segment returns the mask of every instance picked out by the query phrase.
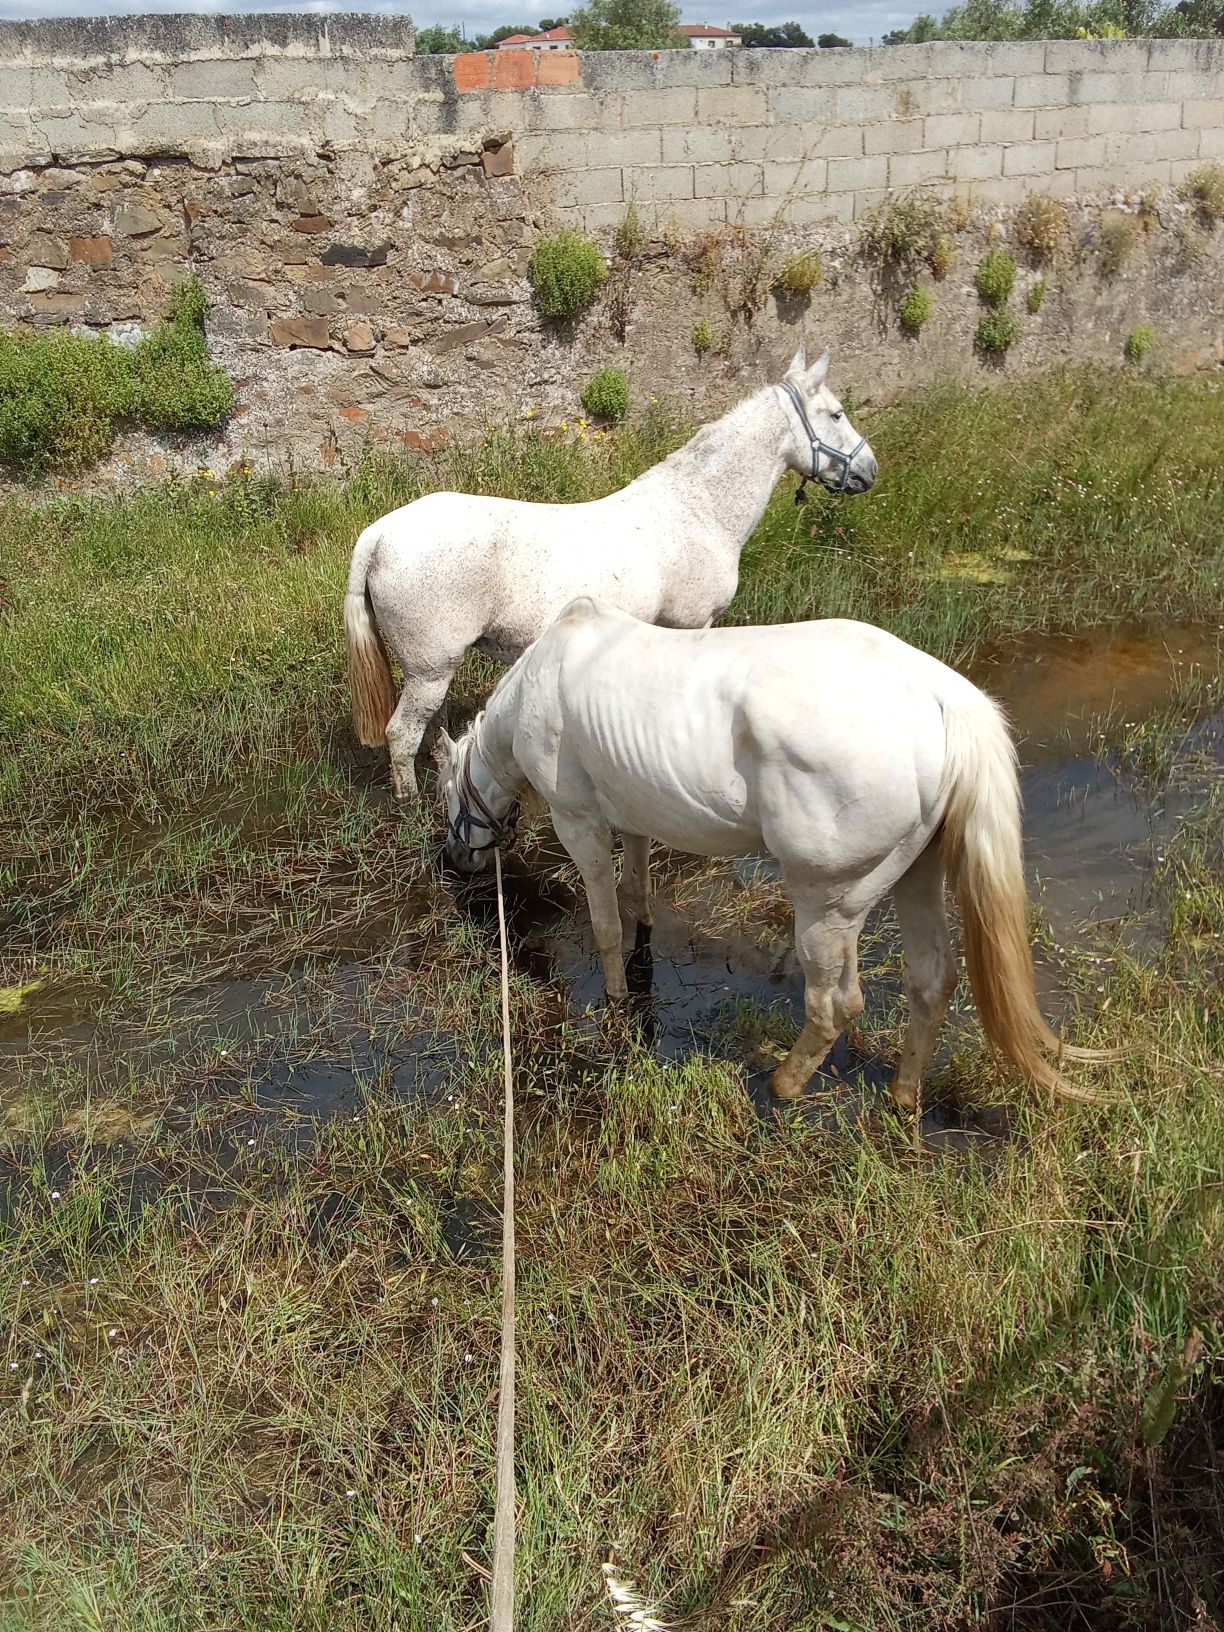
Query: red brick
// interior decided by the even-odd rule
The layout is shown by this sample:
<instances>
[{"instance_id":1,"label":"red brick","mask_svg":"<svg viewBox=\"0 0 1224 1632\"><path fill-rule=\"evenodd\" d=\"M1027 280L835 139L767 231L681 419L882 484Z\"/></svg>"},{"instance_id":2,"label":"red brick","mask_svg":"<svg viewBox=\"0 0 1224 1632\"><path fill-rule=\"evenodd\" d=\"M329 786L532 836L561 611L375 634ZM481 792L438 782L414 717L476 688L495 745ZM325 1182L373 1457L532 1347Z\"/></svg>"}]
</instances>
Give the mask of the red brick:
<instances>
[{"instance_id":1,"label":"red brick","mask_svg":"<svg viewBox=\"0 0 1224 1632\"><path fill-rule=\"evenodd\" d=\"M493 52L492 85L493 89L528 89L536 83L535 52L510 50Z\"/></svg>"},{"instance_id":2,"label":"red brick","mask_svg":"<svg viewBox=\"0 0 1224 1632\"><path fill-rule=\"evenodd\" d=\"M452 71L457 91L461 92L488 88L490 80L490 59L497 53L489 52L473 52L456 56L452 61Z\"/></svg>"},{"instance_id":3,"label":"red brick","mask_svg":"<svg viewBox=\"0 0 1224 1632\"><path fill-rule=\"evenodd\" d=\"M579 56L576 51L543 51L539 57L537 83L542 86L560 85L575 83L580 79L580 65Z\"/></svg>"},{"instance_id":4,"label":"red brick","mask_svg":"<svg viewBox=\"0 0 1224 1632\"><path fill-rule=\"evenodd\" d=\"M321 215L301 216L291 224L292 230L305 234L319 234L331 231L333 225L328 217Z\"/></svg>"},{"instance_id":5,"label":"red brick","mask_svg":"<svg viewBox=\"0 0 1224 1632\"><path fill-rule=\"evenodd\" d=\"M348 405L339 408L338 412L341 418L352 424L359 425L365 424L370 419L370 411L358 405Z\"/></svg>"}]
</instances>

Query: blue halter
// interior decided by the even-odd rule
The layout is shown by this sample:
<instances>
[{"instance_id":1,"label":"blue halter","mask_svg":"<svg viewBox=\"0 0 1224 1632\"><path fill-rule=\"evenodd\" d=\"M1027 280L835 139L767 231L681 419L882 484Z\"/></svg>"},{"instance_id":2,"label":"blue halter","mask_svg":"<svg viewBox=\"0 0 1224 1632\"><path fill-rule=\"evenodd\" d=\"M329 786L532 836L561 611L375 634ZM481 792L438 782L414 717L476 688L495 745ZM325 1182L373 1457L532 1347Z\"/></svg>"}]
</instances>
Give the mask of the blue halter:
<instances>
[{"instance_id":1,"label":"blue halter","mask_svg":"<svg viewBox=\"0 0 1224 1632\"><path fill-rule=\"evenodd\" d=\"M848 453L832 447L818 437L810 422L802 396L795 386L788 380L783 380L780 387L794 406L811 447L812 466L810 476L802 479L819 480L819 458L821 454L841 468L840 479L837 486L829 490L843 494L847 489L851 473L851 465L865 444L867 438L861 437L853 449Z\"/></svg>"}]
</instances>

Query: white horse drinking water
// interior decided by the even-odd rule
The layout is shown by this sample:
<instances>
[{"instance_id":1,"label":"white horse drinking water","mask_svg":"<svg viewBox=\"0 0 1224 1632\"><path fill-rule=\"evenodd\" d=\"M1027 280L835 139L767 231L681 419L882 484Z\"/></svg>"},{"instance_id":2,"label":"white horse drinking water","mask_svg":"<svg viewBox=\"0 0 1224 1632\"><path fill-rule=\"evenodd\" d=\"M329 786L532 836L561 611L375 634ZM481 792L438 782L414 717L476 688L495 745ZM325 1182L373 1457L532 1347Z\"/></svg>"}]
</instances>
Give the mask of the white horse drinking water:
<instances>
[{"instance_id":1,"label":"white horse drinking water","mask_svg":"<svg viewBox=\"0 0 1224 1632\"><path fill-rule=\"evenodd\" d=\"M649 846L652 837L678 850L714 857L772 852L793 900L797 952L806 980L806 1026L772 1080L775 1094L798 1097L842 1029L863 1007L857 967L857 940L870 907L891 890L901 926L910 1018L892 1091L899 1105L913 1106L957 980L944 907L945 873L960 900L967 965L980 1018L988 1039L1032 1081L1067 1098L1098 1098L1067 1083L1046 1056L1050 1052L1099 1059L1092 1051L1064 1049L1038 1011L1027 931L1016 759L1004 721L995 703L953 670L879 629L847 620L696 631L662 630L586 598L575 601L503 678L472 728L457 744L444 735L449 857L464 872L483 868L493 845L508 839L519 794L527 782L549 803L555 831L583 876L609 1000L627 995L611 834L623 835L623 902L640 926L650 926Z\"/></svg>"},{"instance_id":2,"label":"white horse drinking water","mask_svg":"<svg viewBox=\"0 0 1224 1632\"><path fill-rule=\"evenodd\" d=\"M615 494L585 504L539 504L446 492L429 494L381 519L363 532L354 549L345 604L353 719L358 738L369 747L388 743L395 794L404 799L416 795L414 756L467 650L474 646L507 662L515 660L577 594L593 594L654 624L701 629L719 616L736 593L742 547L760 519L780 476L788 467L836 492L864 493L876 479L877 461L826 385L828 352L809 368L801 346L782 382L759 392L695 435L686 445ZM387 652L388 645L405 672L397 704Z\"/></svg>"}]
</instances>

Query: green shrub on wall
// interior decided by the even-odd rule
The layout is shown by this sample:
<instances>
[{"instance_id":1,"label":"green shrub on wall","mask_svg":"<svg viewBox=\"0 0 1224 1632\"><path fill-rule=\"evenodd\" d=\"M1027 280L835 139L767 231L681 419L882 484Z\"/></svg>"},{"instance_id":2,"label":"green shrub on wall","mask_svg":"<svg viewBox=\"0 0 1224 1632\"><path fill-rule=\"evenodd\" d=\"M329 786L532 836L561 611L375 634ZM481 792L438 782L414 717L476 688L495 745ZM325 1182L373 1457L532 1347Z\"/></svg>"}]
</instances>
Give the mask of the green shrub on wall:
<instances>
[{"instance_id":1,"label":"green shrub on wall","mask_svg":"<svg viewBox=\"0 0 1224 1632\"><path fill-rule=\"evenodd\" d=\"M581 401L584 408L592 417L619 421L625 418L629 404L629 391L626 376L622 371L606 367L595 375L581 394Z\"/></svg>"},{"instance_id":2,"label":"green shrub on wall","mask_svg":"<svg viewBox=\"0 0 1224 1632\"><path fill-rule=\"evenodd\" d=\"M1001 358L1019 339L1020 333L1018 321L1012 313L1006 310L993 310L982 317L978 325L975 337L976 346L984 354L993 358Z\"/></svg>"},{"instance_id":3,"label":"green shrub on wall","mask_svg":"<svg viewBox=\"0 0 1224 1632\"><path fill-rule=\"evenodd\" d=\"M0 458L27 476L83 469L105 455L122 424L139 425L153 431L179 433L214 429L233 409L234 389L226 372L209 365L203 326L207 303L202 285L193 277L175 288L171 317L129 350L106 339L67 333L35 334L19 332L0 335Z\"/></svg>"},{"instance_id":4,"label":"green shrub on wall","mask_svg":"<svg viewBox=\"0 0 1224 1632\"><path fill-rule=\"evenodd\" d=\"M909 335L917 335L929 319L933 309L933 301L929 291L919 286L911 288L901 303L898 315L902 327Z\"/></svg>"},{"instance_id":5,"label":"green shrub on wall","mask_svg":"<svg viewBox=\"0 0 1224 1632\"><path fill-rule=\"evenodd\" d=\"M1144 324L1136 327L1127 338L1124 347L1124 355L1129 362L1137 364L1143 361L1151 351L1156 339L1155 329L1150 325Z\"/></svg>"},{"instance_id":6,"label":"green shrub on wall","mask_svg":"<svg viewBox=\"0 0 1224 1632\"><path fill-rule=\"evenodd\" d=\"M1015 258L1006 250L996 248L988 251L978 268L975 279L977 289L982 299L989 305L997 310L1006 305L1014 287L1017 270Z\"/></svg>"},{"instance_id":7,"label":"green shrub on wall","mask_svg":"<svg viewBox=\"0 0 1224 1632\"><path fill-rule=\"evenodd\" d=\"M594 242L575 229L538 239L532 253L528 273L537 305L543 316L555 320L564 320L576 316L591 305L607 277L607 265L601 252Z\"/></svg>"}]
</instances>

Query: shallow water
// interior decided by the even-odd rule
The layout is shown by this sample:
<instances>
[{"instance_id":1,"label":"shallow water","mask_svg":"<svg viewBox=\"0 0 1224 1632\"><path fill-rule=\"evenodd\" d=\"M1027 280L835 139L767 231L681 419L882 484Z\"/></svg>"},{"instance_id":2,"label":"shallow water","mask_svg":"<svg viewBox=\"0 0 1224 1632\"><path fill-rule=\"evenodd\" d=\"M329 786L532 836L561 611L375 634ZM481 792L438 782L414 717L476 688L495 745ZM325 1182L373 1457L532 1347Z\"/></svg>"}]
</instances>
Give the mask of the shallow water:
<instances>
[{"instance_id":1,"label":"shallow water","mask_svg":"<svg viewBox=\"0 0 1224 1632\"><path fill-rule=\"evenodd\" d=\"M409 1101L431 1104L454 1072L454 1050L445 1039L406 1025L402 985L371 997L371 964L394 953L381 926L355 926L349 944L306 966L208 982L177 1000L154 1034L99 1024L89 983L49 981L19 1012L0 1021L0 1093L20 1061L77 1062L99 1086L133 1080L167 1058L199 1059L203 1089L216 1096L241 1094L251 1127L284 1123L294 1146L310 1138L308 1123L357 1111L369 1081ZM1029 878L1058 943L1090 940L1124 924L1127 944L1144 951L1160 944L1163 917L1150 883L1152 864L1209 777L1221 773L1224 716L1202 722L1194 737L1198 782L1157 796L1142 791L1106 757L1098 760L1102 717L1136 723L1171 700L1189 672L1220 673L1219 633L1210 629L1094 632L1072 640L1040 637L976 663L973 677L1006 704L1020 745ZM769 1057L744 1046L745 1020L785 1038L802 1022L802 987L785 902L778 898L762 923L755 892L777 880L777 866L767 857L742 859L719 870L661 856L656 924L650 956L648 996L638 998L639 1026L660 1060L676 1061L698 1051L742 1058L753 1102L763 1116L776 1114L766 1088ZM516 967L580 1009L601 1004L602 986L584 901L567 880L566 857L553 845L512 861L507 876L508 910ZM852 1119L879 1102L889 1067L842 1038L823 1070L828 1099L812 1101L812 1115ZM864 946L865 988L872 1013L898 993L897 947L886 911ZM928 1113L927 1136L938 1143L999 1131L998 1120L967 1126L938 1106ZM490 937L497 930L488 886L460 892L455 903ZM20 1110L4 1099L0 1111L19 1126Z\"/></svg>"}]
</instances>

